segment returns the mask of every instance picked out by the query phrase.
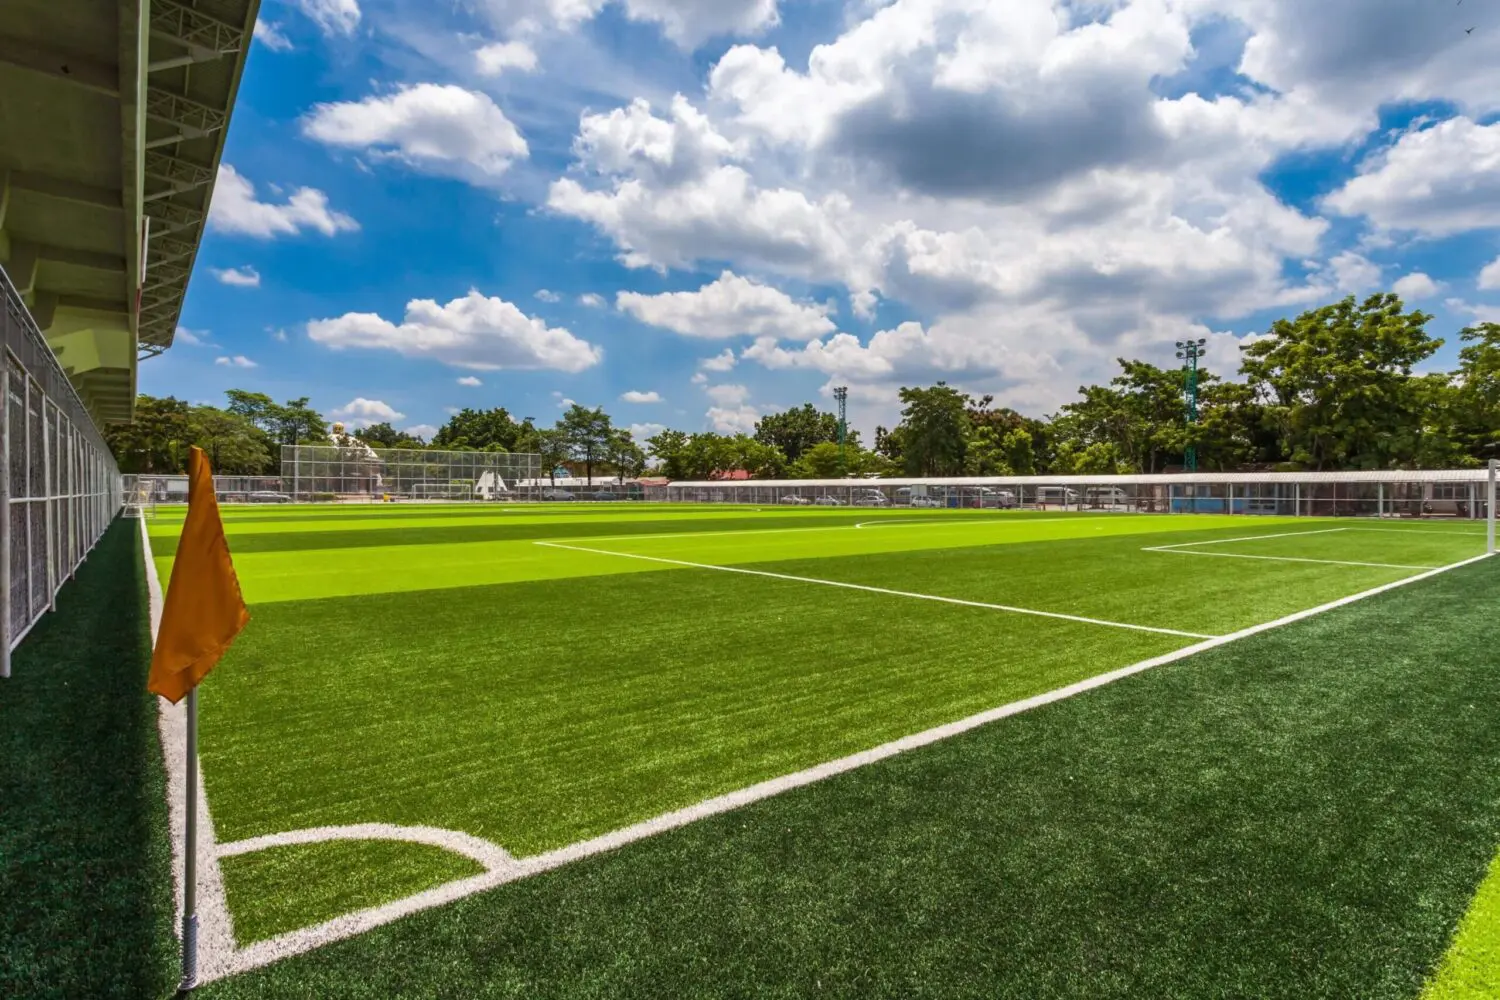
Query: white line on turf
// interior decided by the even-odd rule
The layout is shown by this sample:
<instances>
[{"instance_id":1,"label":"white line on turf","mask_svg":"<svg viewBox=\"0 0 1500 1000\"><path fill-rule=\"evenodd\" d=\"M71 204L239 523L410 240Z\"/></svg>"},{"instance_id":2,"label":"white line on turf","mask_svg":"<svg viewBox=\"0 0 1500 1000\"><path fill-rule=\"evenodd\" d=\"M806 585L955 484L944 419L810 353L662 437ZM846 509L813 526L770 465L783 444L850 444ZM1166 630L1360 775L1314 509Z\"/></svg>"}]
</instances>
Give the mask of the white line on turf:
<instances>
[{"instance_id":1,"label":"white line on turf","mask_svg":"<svg viewBox=\"0 0 1500 1000\"><path fill-rule=\"evenodd\" d=\"M515 867L516 861L507 851L492 842L461 831L425 826L406 826L384 823L365 823L349 825L308 828L259 836L217 846L217 855L221 858L242 855L272 848L340 840L394 840L443 848L476 861L490 871Z\"/></svg>"},{"instance_id":2,"label":"white line on turf","mask_svg":"<svg viewBox=\"0 0 1500 1000\"><path fill-rule=\"evenodd\" d=\"M1010 516L1000 516L970 515L957 517L908 518L891 518L856 523L853 527L857 529L872 527L885 527L893 525L920 525L925 526L963 524L969 525L982 524L989 526L1000 525L1051 523L1066 521L1075 522L1088 515L1080 515L1064 518L1033 518Z\"/></svg>"},{"instance_id":3,"label":"white line on turf","mask_svg":"<svg viewBox=\"0 0 1500 1000\"><path fill-rule=\"evenodd\" d=\"M682 567L732 573L854 590L885 595L937 602L1122 629L1200 639L1214 638L1204 634L1072 615L900 590L730 566L700 563L537 540L536 545L586 553L632 559Z\"/></svg>"},{"instance_id":4,"label":"white line on turf","mask_svg":"<svg viewBox=\"0 0 1500 1000\"><path fill-rule=\"evenodd\" d=\"M1428 565L1394 564L1388 563L1323 559L1306 557L1274 556L1234 553L1196 551L1187 549L1167 547L1146 547L1140 551L1157 552L1189 556L1244 559L1296 563L1305 563L1374 568L1382 568L1408 570L1426 570L1436 568Z\"/></svg>"},{"instance_id":5,"label":"white line on turf","mask_svg":"<svg viewBox=\"0 0 1500 1000\"><path fill-rule=\"evenodd\" d=\"M764 781L585 841L517 861L514 869L498 870L447 884L391 903L351 913L320 924L255 943L235 953L232 972L243 972L356 935L409 915L601 853L846 772L959 735L972 729L1111 684L1121 679L1457 569L1491 557L1484 554L1391 582L1265 623L1197 643L1048 692L1008 704L801 771Z\"/></svg>"},{"instance_id":6,"label":"white line on turf","mask_svg":"<svg viewBox=\"0 0 1500 1000\"><path fill-rule=\"evenodd\" d=\"M1340 532L1348 530L1345 526L1320 529L1262 534L1222 539L1211 539L1167 544L1154 547L1150 550L1173 550L1186 547L1223 544L1250 541L1258 541L1270 539Z\"/></svg>"},{"instance_id":7,"label":"white line on turf","mask_svg":"<svg viewBox=\"0 0 1500 1000\"><path fill-rule=\"evenodd\" d=\"M206 981L228 973L234 952L233 928L215 848L215 836L201 766L195 762L199 792L197 805L196 896L199 925L199 975ZM185 811L187 762L185 745L186 727L186 702L175 705L159 697L158 725L166 772L176 911L175 932L181 934L185 864ZM154 644L159 629L164 597L152 554L146 521L143 517L140 522L149 600L151 636Z\"/></svg>"},{"instance_id":8,"label":"white line on turf","mask_svg":"<svg viewBox=\"0 0 1500 1000\"><path fill-rule=\"evenodd\" d=\"M734 529L721 531L711 529L682 532L640 532L628 534L575 536L570 540L591 541L636 540L643 539L713 537L735 535L762 535L774 533L790 533L824 531L847 531L882 522L872 521L853 524L820 525L774 528ZM997 517L993 519L982 515L962 517L934 517L929 521L925 519L891 519L903 522L953 525L958 524L1030 524L1057 521L1077 521L1078 517L1059 518ZM1130 515L1143 519L1154 515Z\"/></svg>"}]
</instances>

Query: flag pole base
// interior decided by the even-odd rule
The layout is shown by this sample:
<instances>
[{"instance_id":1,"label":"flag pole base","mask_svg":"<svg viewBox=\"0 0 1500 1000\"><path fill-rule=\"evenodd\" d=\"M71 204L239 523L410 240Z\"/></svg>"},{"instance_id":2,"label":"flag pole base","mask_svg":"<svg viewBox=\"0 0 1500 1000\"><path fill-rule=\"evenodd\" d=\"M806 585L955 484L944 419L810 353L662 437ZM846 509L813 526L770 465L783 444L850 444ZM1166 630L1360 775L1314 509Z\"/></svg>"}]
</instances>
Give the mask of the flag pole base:
<instances>
[{"instance_id":1,"label":"flag pole base","mask_svg":"<svg viewBox=\"0 0 1500 1000\"><path fill-rule=\"evenodd\" d=\"M180 994L195 989L198 984L197 953L198 918L195 912L184 920L182 972L182 977L178 988Z\"/></svg>"}]
</instances>

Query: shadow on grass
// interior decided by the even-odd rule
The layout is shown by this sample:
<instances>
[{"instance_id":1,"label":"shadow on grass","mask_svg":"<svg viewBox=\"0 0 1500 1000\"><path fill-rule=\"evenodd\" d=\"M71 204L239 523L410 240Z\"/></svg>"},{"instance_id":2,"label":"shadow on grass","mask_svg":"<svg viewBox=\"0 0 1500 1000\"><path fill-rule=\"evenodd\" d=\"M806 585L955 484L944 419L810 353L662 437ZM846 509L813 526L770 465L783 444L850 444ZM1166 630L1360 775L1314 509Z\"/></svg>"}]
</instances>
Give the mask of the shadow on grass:
<instances>
[{"instance_id":1,"label":"shadow on grass","mask_svg":"<svg viewBox=\"0 0 1500 1000\"><path fill-rule=\"evenodd\" d=\"M155 698L144 689L150 657L149 616L137 524L118 520L60 595L56 611L44 617L15 653L11 680L0 681L0 919L0 996L7 998L142 998L170 996L175 985L175 946L163 768L157 733Z\"/></svg>"}]
</instances>

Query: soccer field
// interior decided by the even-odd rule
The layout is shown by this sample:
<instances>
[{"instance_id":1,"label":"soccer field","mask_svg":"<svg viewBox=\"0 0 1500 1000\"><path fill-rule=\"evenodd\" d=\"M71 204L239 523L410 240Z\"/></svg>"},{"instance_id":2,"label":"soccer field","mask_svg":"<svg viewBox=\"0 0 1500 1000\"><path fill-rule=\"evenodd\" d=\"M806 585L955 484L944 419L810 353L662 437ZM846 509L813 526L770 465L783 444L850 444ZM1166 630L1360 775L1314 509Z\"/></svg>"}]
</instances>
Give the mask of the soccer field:
<instances>
[{"instance_id":1,"label":"soccer field","mask_svg":"<svg viewBox=\"0 0 1500 1000\"><path fill-rule=\"evenodd\" d=\"M941 727L1157 659L1213 646L1260 626L1483 554L1482 524L1191 516L960 511L624 506L372 506L226 509L223 516L253 621L202 689L202 764L241 968L361 927L357 920L321 937L301 929L424 891L429 902L528 874L695 817L698 804L727 809L737 791L817 768L906 739L938 739ZM168 579L182 512L160 511L148 528L162 583Z\"/></svg>"}]
</instances>

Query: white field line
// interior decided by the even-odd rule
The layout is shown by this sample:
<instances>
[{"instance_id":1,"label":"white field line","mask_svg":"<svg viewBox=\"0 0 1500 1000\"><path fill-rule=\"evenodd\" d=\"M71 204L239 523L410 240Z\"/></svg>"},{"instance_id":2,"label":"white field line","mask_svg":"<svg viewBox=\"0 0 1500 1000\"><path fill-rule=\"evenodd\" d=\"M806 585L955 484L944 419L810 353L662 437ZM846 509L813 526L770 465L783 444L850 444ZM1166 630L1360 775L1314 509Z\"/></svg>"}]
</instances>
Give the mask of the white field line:
<instances>
[{"instance_id":1,"label":"white field line","mask_svg":"<svg viewBox=\"0 0 1500 1000\"><path fill-rule=\"evenodd\" d=\"M1426 570L1437 568L1425 565L1398 564L1297 557L1197 551L1179 548L1157 547L1147 547L1140 551L1159 552L1190 556L1245 559L1294 563L1305 563L1374 568L1383 568L1407 570Z\"/></svg>"},{"instance_id":2,"label":"white field line","mask_svg":"<svg viewBox=\"0 0 1500 1000\"><path fill-rule=\"evenodd\" d=\"M856 523L853 527L858 529L896 525L920 525L925 526L963 524L983 524L987 526L1048 523L1080 520L1079 516L1060 518L1034 518L1003 516L981 516L914 518L890 518Z\"/></svg>"},{"instance_id":3,"label":"white field line","mask_svg":"<svg viewBox=\"0 0 1500 1000\"><path fill-rule=\"evenodd\" d=\"M194 762L197 772L196 904L199 921L199 976L206 981L230 972L234 951L233 927L215 848L215 836L201 766ZM186 702L174 704L159 696L159 734L166 771L176 915L174 929L180 938L184 903L186 791ZM146 519L140 520L149 598L151 634L154 648L163 609L163 592L152 554Z\"/></svg>"},{"instance_id":4,"label":"white field line","mask_svg":"<svg viewBox=\"0 0 1500 1000\"><path fill-rule=\"evenodd\" d=\"M605 541L674 538L691 538L736 535L754 535L824 531L845 531L882 523L882 520L852 524L818 525L762 529L700 530L680 532L639 532L630 534L604 535L562 536L571 541ZM933 517L930 521L925 518L889 519L903 523L946 524L1004 524L1043 523L1057 521L1077 521L1079 517L1055 518L997 517L993 519L981 516L968 517ZM1132 515L1143 519L1154 515Z\"/></svg>"},{"instance_id":5,"label":"white field line","mask_svg":"<svg viewBox=\"0 0 1500 1000\"><path fill-rule=\"evenodd\" d=\"M490 841L461 831L425 826L403 826L385 823L365 823L349 825L309 828L260 836L217 846L217 854L220 858L237 856L277 847L308 844L339 840L394 840L428 845L445 849L474 860L490 871L512 868L516 865L515 859L502 848Z\"/></svg>"},{"instance_id":6,"label":"white field line","mask_svg":"<svg viewBox=\"0 0 1500 1000\"><path fill-rule=\"evenodd\" d=\"M1408 577L1229 634L1210 639L1035 696L1010 703L805 770L771 779L581 842L517 861L512 869L499 869L445 885L384 905L350 913L327 922L256 943L235 953L232 972L244 972L391 923L399 918L614 849L716 815L967 732L981 726L1108 685L1115 681L1457 569L1490 557L1484 554Z\"/></svg>"},{"instance_id":7,"label":"white field line","mask_svg":"<svg viewBox=\"0 0 1500 1000\"><path fill-rule=\"evenodd\" d=\"M866 585L757 570L742 567L707 564L537 540L536 545L573 551L645 561L688 568L709 570L848 589L872 593L972 607L1114 628L1200 639L1215 638L1201 633L1111 621L1033 609L876 587Z\"/></svg>"},{"instance_id":8,"label":"white field line","mask_svg":"<svg viewBox=\"0 0 1500 1000\"><path fill-rule=\"evenodd\" d=\"M1340 532L1350 530L1346 527L1334 527L1330 528L1263 534L1223 539L1214 539L1174 543L1151 547L1149 550L1156 551L1172 550L1195 546L1212 545L1249 541L1257 541L1269 539Z\"/></svg>"},{"instance_id":9,"label":"white field line","mask_svg":"<svg viewBox=\"0 0 1500 1000\"><path fill-rule=\"evenodd\" d=\"M1441 537L1442 536L1485 537L1485 530L1452 529L1444 527L1436 527L1428 529L1416 528L1372 527L1356 526L1350 526L1344 530L1367 532L1390 533L1407 533Z\"/></svg>"}]
</instances>

